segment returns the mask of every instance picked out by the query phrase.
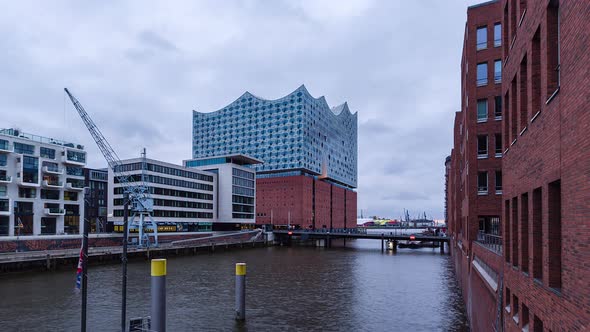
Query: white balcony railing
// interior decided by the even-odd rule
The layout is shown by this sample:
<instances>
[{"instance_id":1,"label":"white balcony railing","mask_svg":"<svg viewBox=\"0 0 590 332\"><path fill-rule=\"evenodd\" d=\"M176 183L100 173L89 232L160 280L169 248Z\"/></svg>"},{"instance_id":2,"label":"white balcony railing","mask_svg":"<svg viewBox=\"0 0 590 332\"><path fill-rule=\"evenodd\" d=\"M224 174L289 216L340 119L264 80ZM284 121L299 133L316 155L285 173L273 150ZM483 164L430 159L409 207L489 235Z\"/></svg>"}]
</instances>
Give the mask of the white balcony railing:
<instances>
[{"instance_id":1,"label":"white balcony railing","mask_svg":"<svg viewBox=\"0 0 590 332\"><path fill-rule=\"evenodd\" d=\"M44 211L45 215L54 216L61 216L65 215L65 209L57 208L45 208Z\"/></svg>"},{"instance_id":2,"label":"white balcony railing","mask_svg":"<svg viewBox=\"0 0 590 332\"><path fill-rule=\"evenodd\" d=\"M53 188L60 189L64 187L63 184L63 182L57 181L52 181L44 180L43 182L43 186L49 188Z\"/></svg>"},{"instance_id":3,"label":"white balcony railing","mask_svg":"<svg viewBox=\"0 0 590 332\"><path fill-rule=\"evenodd\" d=\"M43 166L42 170L44 173L51 174L62 175L64 172L63 168L59 168L54 166Z\"/></svg>"}]
</instances>

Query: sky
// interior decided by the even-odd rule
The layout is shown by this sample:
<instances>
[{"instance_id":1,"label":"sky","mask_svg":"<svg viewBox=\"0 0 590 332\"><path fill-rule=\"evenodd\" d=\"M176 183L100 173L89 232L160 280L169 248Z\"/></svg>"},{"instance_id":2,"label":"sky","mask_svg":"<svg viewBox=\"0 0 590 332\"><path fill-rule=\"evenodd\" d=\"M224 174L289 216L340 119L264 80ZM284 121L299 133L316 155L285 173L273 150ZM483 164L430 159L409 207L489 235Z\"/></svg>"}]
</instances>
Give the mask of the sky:
<instances>
[{"instance_id":1,"label":"sky","mask_svg":"<svg viewBox=\"0 0 590 332\"><path fill-rule=\"evenodd\" d=\"M454 112L460 109L460 63L467 6L481 1L451 0L284 0L202 1L30 1L0 1L0 126L83 144L88 152L88 167L106 167L105 161L63 90L66 86L79 100L122 159L138 157L142 148L147 148L147 157L175 163L191 158L192 110L207 112L218 110L247 91L267 99L280 98L304 84L314 97L325 96L331 107L347 101L352 112L358 112L358 212L366 216L400 217L407 208L412 216L425 212L430 217L442 219L444 202L444 159L451 152Z\"/></svg>"}]
</instances>

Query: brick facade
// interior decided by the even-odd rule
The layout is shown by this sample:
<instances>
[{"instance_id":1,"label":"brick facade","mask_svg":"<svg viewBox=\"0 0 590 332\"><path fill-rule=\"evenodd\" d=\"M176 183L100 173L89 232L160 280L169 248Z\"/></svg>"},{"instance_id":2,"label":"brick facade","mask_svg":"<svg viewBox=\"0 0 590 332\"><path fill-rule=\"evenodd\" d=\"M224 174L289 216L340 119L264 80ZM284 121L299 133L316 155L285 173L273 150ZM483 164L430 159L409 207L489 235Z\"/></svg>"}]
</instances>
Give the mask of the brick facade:
<instances>
[{"instance_id":1,"label":"brick facade","mask_svg":"<svg viewBox=\"0 0 590 332\"><path fill-rule=\"evenodd\" d=\"M501 23L500 3L496 0L469 7L467 12L461 68L461 110L455 114L453 145L450 161L446 161L448 174L446 190L448 228L452 237L451 253L454 257L455 269L466 305L471 327L474 331L491 331L502 323L498 320L498 310L501 290L491 285L500 283L502 266L500 225L502 184L501 178L502 162L501 135L504 118L501 112L501 73L496 73L496 61L502 61L502 42L496 26Z\"/></svg>"},{"instance_id":2,"label":"brick facade","mask_svg":"<svg viewBox=\"0 0 590 332\"><path fill-rule=\"evenodd\" d=\"M504 282L505 306L510 308L510 319L505 319L506 331L519 331L528 325L529 331L580 331L590 329L590 252L587 247L590 236L590 116L588 109L590 90L589 68L590 64L588 31L590 31L590 1L511 1L504 0L501 5L504 10L503 22L510 25L503 38L511 43L504 47L505 65L502 92L511 101L505 111L510 123L503 131L506 151L503 167L505 175L504 203L505 229L504 246L512 248L504 257Z\"/></svg>"},{"instance_id":3,"label":"brick facade","mask_svg":"<svg viewBox=\"0 0 590 332\"><path fill-rule=\"evenodd\" d=\"M302 176L289 176L270 178L260 178L256 180L257 194L256 198L257 224L290 225L306 228L321 229L356 227L357 195L353 190L346 189L312 177L300 175Z\"/></svg>"}]
</instances>

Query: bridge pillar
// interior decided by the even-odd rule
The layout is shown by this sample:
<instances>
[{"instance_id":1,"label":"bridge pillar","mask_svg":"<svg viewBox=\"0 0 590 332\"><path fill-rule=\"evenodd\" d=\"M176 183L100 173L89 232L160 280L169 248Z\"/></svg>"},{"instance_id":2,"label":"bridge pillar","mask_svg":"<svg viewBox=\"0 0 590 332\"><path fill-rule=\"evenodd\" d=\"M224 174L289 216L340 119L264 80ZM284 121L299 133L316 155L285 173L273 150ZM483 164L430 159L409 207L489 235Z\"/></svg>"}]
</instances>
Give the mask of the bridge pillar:
<instances>
[{"instance_id":1,"label":"bridge pillar","mask_svg":"<svg viewBox=\"0 0 590 332\"><path fill-rule=\"evenodd\" d=\"M397 240L393 240L393 249L392 247L393 252L396 252L397 250L398 242Z\"/></svg>"},{"instance_id":2,"label":"bridge pillar","mask_svg":"<svg viewBox=\"0 0 590 332\"><path fill-rule=\"evenodd\" d=\"M385 242L384 238L384 234L382 232L381 237L381 251L384 252L384 240Z\"/></svg>"},{"instance_id":3,"label":"bridge pillar","mask_svg":"<svg viewBox=\"0 0 590 332\"><path fill-rule=\"evenodd\" d=\"M440 241L439 244L440 242L440 253L443 254L444 254L444 249L445 245L444 241Z\"/></svg>"}]
</instances>

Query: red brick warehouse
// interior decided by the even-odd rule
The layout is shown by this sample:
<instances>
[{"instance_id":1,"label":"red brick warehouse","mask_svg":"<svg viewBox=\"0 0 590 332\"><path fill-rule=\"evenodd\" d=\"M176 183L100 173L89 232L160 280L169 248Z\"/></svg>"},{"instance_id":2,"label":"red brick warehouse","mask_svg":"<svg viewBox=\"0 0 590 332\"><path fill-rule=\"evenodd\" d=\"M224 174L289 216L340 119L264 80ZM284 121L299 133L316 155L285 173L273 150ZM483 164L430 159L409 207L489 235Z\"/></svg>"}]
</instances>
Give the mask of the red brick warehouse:
<instances>
[{"instance_id":1,"label":"red brick warehouse","mask_svg":"<svg viewBox=\"0 0 590 332\"><path fill-rule=\"evenodd\" d=\"M501 94L502 66L502 30L500 4L496 0L468 7L461 65L461 110L455 114L454 135L454 145L448 165L447 194L447 219L452 240L451 247L455 268L467 308L467 312L473 330L484 331L494 328L501 324L497 318L501 292L498 288L502 266L501 214L502 180L502 126L503 120Z\"/></svg>"},{"instance_id":2,"label":"red brick warehouse","mask_svg":"<svg viewBox=\"0 0 590 332\"><path fill-rule=\"evenodd\" d=\"M590 92L590 2L557 0L529 1L503 0L502 4L504 31L503 38L504 78L502 84L505 123L503 131L505 155L503 165L505 180L503 199L504 233L504 318L506 331L575 331L590 330L590 252L588 244L590 237L590 112L588 108Z\"/></svg>"}]
</instances>

